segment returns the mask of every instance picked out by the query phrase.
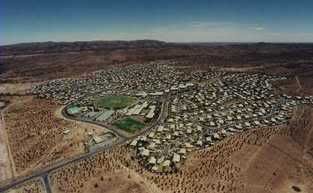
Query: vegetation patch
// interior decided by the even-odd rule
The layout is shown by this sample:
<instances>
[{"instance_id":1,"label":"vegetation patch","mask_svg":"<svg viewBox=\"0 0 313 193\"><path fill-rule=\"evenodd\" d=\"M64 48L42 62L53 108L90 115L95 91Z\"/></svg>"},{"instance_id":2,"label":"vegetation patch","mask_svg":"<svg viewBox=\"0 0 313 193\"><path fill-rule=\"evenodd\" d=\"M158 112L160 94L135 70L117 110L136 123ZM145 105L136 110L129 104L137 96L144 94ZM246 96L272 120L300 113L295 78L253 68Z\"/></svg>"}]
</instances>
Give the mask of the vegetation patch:
<instances>
[{"instance_id":1,"label":"vegetation patch","mask_svg":"<svg viewBox=\"0 0 313 193\"><path fill-rule=\"evenodd\" d=\"M133 104L134 102L135 104L136 99L135 97L125 96L106 96L98 98L95 102L95 106L98 108L102 108L111 109L115 110L124 108Z\"/></svg>"},{"instance_id":2,"label":"vegetation patch","mask_svg":"<svg viewBox=\"0 0 313 193\"><path fill-rule=\"evenodd\" d=\"M301 192L301 189L297 186L292 186L292 189L296 192Z\"/></svg>"},{"instance_id":3,"label":"vegetation patch","mask_svg":"<svg viewBox=\"0 0 313 193\"><path fill-rule=\"evenodd\" d=\"M136 131L141 129L144 128L144 124L139 121L134 119L130 117L126 117L126 118L119 120L113 124L116 126L120 129L124 130L130 133L135 133Z\"/></svg>"}]
</instances>

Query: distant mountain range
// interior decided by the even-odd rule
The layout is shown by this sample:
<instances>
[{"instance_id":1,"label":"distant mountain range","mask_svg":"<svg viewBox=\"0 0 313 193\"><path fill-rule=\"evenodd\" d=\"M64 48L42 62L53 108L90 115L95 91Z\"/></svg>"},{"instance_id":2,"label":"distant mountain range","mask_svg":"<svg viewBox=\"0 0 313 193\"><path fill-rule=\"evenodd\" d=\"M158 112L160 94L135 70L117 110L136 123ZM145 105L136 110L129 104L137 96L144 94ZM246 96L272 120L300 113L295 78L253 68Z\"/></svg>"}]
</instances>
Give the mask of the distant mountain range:
<instances>
[{"instance_id":1,"label":"distant mountain range","mask_svg":"<svg viewBox=\"0 0 313 193\"><path fill-rule=\"evenodd\" d=\"M52 53L57 53L72 52L105 50L109 51L111 50L126 49L147 48L151 48L186 47L218 47L229 46L240 47L246 49L261 49L263 50L277 48L296 48L301 47L302 49L306 47L312 48L313 44L307 43L308 44L300 43L266 43L262 42L256 43L225 42L191 42L187 43L173 42L167 42L155 40L144 40L124 41L120 41L87 41L65 42L43 42L23 43L8 45L0 46L0 56L25 55L39 54Z\"/></svg>"},{"instance_id":2,"label":"distant mountain range","mask_svg":"<svg viewBox=\"0 0 313 193\"><path fill-rule=\"evenodd\" d=\"M169 44L163 41L151 40L136 40L132 41L88 41L66 42L46 42L24 43L10 45L0 46L0 55L5 56L5 55L36 54L48 53L71 52L81 51L96 50L101 50L120 49L143 48L156 48L165 47Z\"/></svg>"}]
</instances>

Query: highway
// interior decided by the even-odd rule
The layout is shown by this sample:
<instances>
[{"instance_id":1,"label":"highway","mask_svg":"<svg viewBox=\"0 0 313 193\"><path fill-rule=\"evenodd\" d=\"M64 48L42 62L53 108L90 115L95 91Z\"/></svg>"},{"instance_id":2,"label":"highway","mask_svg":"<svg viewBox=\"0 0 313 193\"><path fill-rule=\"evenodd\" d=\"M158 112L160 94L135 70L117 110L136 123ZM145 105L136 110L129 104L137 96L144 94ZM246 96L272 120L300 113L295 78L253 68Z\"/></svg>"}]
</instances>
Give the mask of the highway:
<instances>
[{"instance_id":1,"label":"highway","mask_svg":"<svg viewBox=\"0 0 313 193\"><path fill-rule=\"evenodd\" d=\"M167 115L168 106L168 102L164 99L163 99L160 112L158 117L156 121L154 123L132 137L126 138L117 134L117 135L121 137L118 141L110 146L100 147L96 150L92 152L90 152L59 161L58 161L53 164L42 169L37 170L26 176L22 176L2 182L0 184L0 193L4 193L6 191L10 189L18 186L21 185L26 182L32 180L39 178L43 179L44 185L45 183L45 188L47 193L52 193L49 180L49 174L54 171L65 166L88 158L91 157L100 152L103 152L111 149L116 146L126 143L129 140L135 139L135 138L148 132L155 127L160 123L164 121Z\"/></svg>"}]
</instances>

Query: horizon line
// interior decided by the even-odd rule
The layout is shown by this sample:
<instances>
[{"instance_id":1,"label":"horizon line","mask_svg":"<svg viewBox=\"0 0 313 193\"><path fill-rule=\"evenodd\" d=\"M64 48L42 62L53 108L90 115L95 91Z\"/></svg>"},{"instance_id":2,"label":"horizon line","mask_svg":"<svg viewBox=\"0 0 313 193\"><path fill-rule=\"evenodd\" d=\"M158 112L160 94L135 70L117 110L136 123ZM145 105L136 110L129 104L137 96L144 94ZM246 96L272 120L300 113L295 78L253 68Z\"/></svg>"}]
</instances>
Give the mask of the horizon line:
<instances>
[{"instance_id":1,"label":"horizon line","mask_svg":"<svg viewBox=\"0 0 313 193\"><path fill-rule=\"evenodd\" d=\"M100 40L85 40L65 41L53 41L49 40L45 41L33 41L35 42L29 41L5 44L0 44L1 47L10 46L17 46L23 44L30 44L51 43L75 43L96 42L101 42L105 43L112 42L126 42L147 41L152 41L161 42L169 44L256 44L260 43L271 44L313 44L313 42L298 41L166 41L154 39L142 39L124 40L120 39L110 40L104 40L98 39Z\"/></svg>"}]
</instances>

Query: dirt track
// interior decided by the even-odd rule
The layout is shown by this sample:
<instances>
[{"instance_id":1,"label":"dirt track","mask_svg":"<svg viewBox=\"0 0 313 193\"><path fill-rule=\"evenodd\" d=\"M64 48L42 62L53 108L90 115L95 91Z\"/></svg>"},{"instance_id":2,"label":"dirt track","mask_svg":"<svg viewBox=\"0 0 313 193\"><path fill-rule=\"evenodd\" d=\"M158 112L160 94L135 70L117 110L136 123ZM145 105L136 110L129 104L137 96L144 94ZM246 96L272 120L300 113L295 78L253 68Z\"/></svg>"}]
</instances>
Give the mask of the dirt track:
<instances>
[{"instance_id":1,"label":"dirt track","mask_svg":"<svg viewBox=\"0 0 313 193\"><path fill-rule=\"evenodd\" d=\"M8 145L6 136L5 126L5 122L2 115L2 110L0 113L0 181L2 181L6 179L11 178L13 175L9 153Z\"/></svg>"}]
</instances>

